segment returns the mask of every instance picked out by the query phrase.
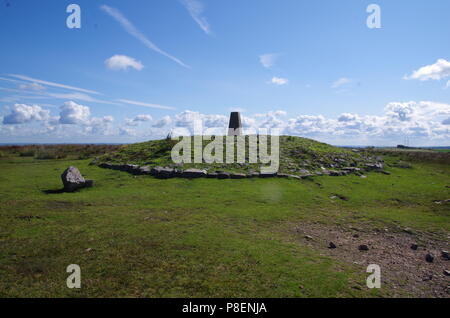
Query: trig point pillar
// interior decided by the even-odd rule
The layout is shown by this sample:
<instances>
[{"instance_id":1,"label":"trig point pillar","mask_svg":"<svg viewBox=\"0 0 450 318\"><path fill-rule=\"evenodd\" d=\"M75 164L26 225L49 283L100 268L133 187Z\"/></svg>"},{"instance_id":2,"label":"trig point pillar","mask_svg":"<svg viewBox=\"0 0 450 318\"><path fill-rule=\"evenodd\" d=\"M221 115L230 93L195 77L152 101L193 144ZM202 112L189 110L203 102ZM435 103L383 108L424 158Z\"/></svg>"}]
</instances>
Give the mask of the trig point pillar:
<instances>
[{"instance_id":1,"label":"trig point pillar","mask_svg":"<svg viewBox=\"0 0 450 318\"><path fill-rule=\"evenodd\" d=\"M242 133L242 128L241 117L239 112L231 112L229 125L228 136L242 136L243 132Z\"/></svg>"}]
</instances>

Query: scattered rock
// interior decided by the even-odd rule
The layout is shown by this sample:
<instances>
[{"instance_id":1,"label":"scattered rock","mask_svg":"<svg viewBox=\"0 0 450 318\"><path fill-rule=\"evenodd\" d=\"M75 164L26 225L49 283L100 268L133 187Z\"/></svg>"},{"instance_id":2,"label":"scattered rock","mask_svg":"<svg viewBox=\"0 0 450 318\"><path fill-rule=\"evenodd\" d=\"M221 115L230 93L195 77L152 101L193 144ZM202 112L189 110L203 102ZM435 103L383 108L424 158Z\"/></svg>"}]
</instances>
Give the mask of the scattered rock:
<instances>
[{"instance_id":1,"label":"scattered rock","mask_svg":"<svg viewBox=\"0 0 450 318\"><path fill-rule=\"evenodd\" d=\"M174 169L171 168L155 167L153 169L152 167L150 174L155 177L161 179L165 179L172 178L174 175Z\"/></svg>"},{"instance_id":2,"label":"scattered rock","mask_svg":"<svg viewBox=\"0 0 450 318\"><path fill-rule=\"evenodd\" d=\"M443 271L444 275L449 276L450 276L450 270L445 270Z\"/></svg>"},{"instance_id":3,"label":"scattered rock","mask_svg":"<svg viewBox=\"0 0 450 318\"><path fill-rule=\"evenodd\" d=\"M362 178L367 178L367 176L363 175L359 176Z\"/></svg>"},{"instance_id":4,"label":"scattered rock","mask_svg":"<svg viewBox=\"0 0 450 318\"><path fill-rule=\"evenodd\" d=\"M93 185L93 181L91 180L86 181L79 171L76 167L71 166L65 170L61 176L62 181L64 186L64 191L68 192L72 192L82 188L88 187L92 187Z\"/></svg>"},{"instance_id":5,"label":"scattered rock","mask_svg":"<svg viewBox=\"0 0 450 318\"><path fill-rule=\"evenodd\" d=\"M332 242L329 243L329 248L332 249L334 249L338 247Z\"/></svg>"},{"instance_id":6,"label":"scattered rock","mask_svg":"<svg viewBox=\"0 0 450 318\"><path fill-rule=\"evenodd\" d=\"M413 250L417 250L418 249L418 245L417 244L413 244L409 247Z\"/></svg>"},{"instance_id":7,"label":"scattered rock","mask_svg":"<svg viewBox=\"0 0 450 318\"><path fill-rule=\"evenodd\" d=\"M276 172L272 173L268 172L264 172L260 173L259 177L262 178L272 178L277 176L277 173Z\"/></svg>"},{"instance_id":8,"label":"scattered rock","mask_svg":"<svg viewBox=\"0 0 450 318\"><path fill-rule=\"evenodd\" d=\"M89 252L93 250L92 248L88 248L87 247L86 252Z\"/></svg>"},{"instance_id":9,"label":"scattered rock","mask_svg":"<svg viewBox=\"0 0 450 318\"><path fill-rule=\"evenodd\" d=\"M305 235L304 237L306 238L304 239L311 240L313 239L313 237L309 235Z\"/></svg>"},{"instance_id":10,"label":"scattered rock","mask_svg":"<svg viewBox=\"0 0 450 318\"><path fill-rule=\"evenodd\" d=\"M403 231L404 232L408 234L414 234L414 232L409 228L404 228Z\"/></svg>"},{"instance_id":11,"label":"scattered rock","mask_svg":"<svg viewBox=\"0 0 450 318\"><path fill-rule=\"evenodd\" d=\"M354 234L353 237L355 238L359 238L360 237L359 234Z\"/></svg>"},{"instance_id":12,"label":"scattered rock","mask_svg":"<svg viewBox=\"0 0 450 318\"><path fill-rule=\"evenodd\" d=\"M233 173L230 175L231 179L243 179L247 177L246 174L238 173Z\"/></svg>"},{"instance_id":13,"label":"scattered rock","mask_svg":"<svg viewBox=\"0 0 450 318\"><path fill-rule=\"evenodd\" d=\"M208 172L207 177L208 178L218 178L218 173L212 172Z\"/></svg>"},{"instance_id":14,"label":"scattered rock","mask_svg":"<svg viewBox=\"0 0 450 318\"><path fill-rule=\"evenodd\" d=\"M369 247L368 246L363 244L364 245L359 245L358 249L361 251L368 251L369 249Z\"/></svg>"},{"instance_id":15,"label":"scattered rock","mask_svg":"<svg viewBox=\"0 0 450 318\"><path fill-rule=\"evenodd\" d=\"M445 250L442 250L441 252L441 256L445 259L449 260L450 258L449 251Z\"/></svg>"},{"instance_id":16,"label":"scattered rock","mask_svg":"<svg viewBox=\"0 0 450 318\"><path fill-rule=\"evenodd\" d=\"M200 178L208 176L206 170L192 169L188 169L184 171L183 170L182 177L185 178L190 178L188 179L195 178Z\"/></svg>"},{"instance_id":17,"label":"scattered rock","mask_svg":"<svg viewBox=\"0 0 450 318\"><path fill-rule=\"evenodd\" d=\"M218 171L217 174L218 174L218 178L221 179L229 179L230 177L230 173L225 172L221 171Z\"/></svg>"},{"instance_id":18,"label":"scattered rock","mask_svg":"<svg viewBox=\"0 0 450 318\"><path fill-rule=\"evenodd\" d=\"M151 168L148 166L141 166L143 167L139 167L139 174L146 175L150 175L151 173Z\"/></svg>"},{"instance_id":19,"label":"scattered rock","mask_svg":"<svg viewBox=\"0 0 450 318\"><path fill-rule=\"evenodd\" d=\"M431 263L433 262L435 257L434 256L433 254L429 253L425 256L425 260L430 263Z\"/></svg>"}]
</instances>

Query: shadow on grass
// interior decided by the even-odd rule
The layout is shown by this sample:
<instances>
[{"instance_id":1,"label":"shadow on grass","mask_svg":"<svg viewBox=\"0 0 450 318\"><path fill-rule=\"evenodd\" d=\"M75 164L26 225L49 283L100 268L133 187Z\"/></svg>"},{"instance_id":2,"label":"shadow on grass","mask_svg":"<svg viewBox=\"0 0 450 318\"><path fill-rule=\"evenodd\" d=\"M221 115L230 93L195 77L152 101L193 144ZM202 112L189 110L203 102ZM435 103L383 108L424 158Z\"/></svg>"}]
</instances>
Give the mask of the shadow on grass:
<instances>
[{"instance_id":1,"label":"shadow on grass","mask_svg":"<svg viewBox=\"0 0 450 318\"><path fill-rule=\"evenodd\" d=\"M65 192L64 188L60 189L56 189L54 190L52 189L46 190L42 190L43 193L48 194L60 194L65 193Z\"/></svg>"}]
</instances>

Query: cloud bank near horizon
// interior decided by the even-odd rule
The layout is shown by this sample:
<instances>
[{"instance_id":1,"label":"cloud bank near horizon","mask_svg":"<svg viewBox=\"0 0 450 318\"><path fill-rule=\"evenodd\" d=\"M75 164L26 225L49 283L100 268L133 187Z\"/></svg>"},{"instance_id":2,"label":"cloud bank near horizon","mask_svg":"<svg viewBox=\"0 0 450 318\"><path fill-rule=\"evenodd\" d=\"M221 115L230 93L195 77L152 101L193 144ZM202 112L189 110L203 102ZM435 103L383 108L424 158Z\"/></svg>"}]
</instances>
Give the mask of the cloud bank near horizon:
<instances>
[{"instance_id":1,"label":"cloud bank near horizon","mask_svg":"<svg viewBox=\"0 0 450 318\"><path fill-rule=\"evenodd\" d=\"M450 105L428 101L393 102L386 105L381 116L350 113L343 113L336 118L331 118L320 115L308 115L290 116L287 112L280 110L259 114L243 114L244 133L255 133L261 128L279 130L280 134L306 137L334 144L349 145L395 145L403 142L404 138L408 137L420 146L448 146L450 139ZM48 109L38 105L16 104L7 108L7 112L0 117L0 135L6 139L1 142L17 139L51 138L70 141L74 138L83 138L88 142L94 140L102 140L106 138L133 141L162 138L174 130L192 132L194 120L201 121L204 128L215 134L225 134L229 116L221 114L208 114L187 110L157 119L147 113L140 114L133 118L126 118L117 124L112 116L92 117L89 106L78 104L72 101L67 101L60 106L54 115L55 109Z\"/></svg>"}]
</instances>

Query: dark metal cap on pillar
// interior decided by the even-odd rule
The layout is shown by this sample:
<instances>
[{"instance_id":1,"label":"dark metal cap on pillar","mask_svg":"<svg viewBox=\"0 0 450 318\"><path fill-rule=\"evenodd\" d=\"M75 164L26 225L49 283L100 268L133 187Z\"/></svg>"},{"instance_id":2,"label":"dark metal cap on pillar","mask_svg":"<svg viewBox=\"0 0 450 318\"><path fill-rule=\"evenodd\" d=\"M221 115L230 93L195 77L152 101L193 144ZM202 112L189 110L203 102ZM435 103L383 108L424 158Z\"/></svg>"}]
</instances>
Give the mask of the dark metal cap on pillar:
<instances>
[{"instance_id":1,"label":"dark metal cap on pillar","mask_svg":"<svg viewBox=\"0 0 450 318\"><path fill-rule=\"evenodd\" d=\"M243 132L242 133L242 128L241 117L239 112L231 112L229 126L228 135L231 136L242 136Z\"/></svg>"}]
</instances>

